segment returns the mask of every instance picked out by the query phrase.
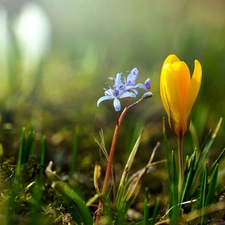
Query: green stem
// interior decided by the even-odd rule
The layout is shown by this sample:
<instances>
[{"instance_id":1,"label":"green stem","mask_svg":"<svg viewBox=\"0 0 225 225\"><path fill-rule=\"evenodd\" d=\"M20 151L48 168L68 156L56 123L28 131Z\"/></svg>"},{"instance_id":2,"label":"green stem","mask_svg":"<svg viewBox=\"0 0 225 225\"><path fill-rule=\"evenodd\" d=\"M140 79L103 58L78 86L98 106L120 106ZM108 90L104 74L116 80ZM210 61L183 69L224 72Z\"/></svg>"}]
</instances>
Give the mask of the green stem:
<instances>
[{"instance_id":1,"label":"green stem","mask_svg":"<svg viewBox=\"0 0 225 225\"><path fill-rule=\"evenodd\" d=\"M178 195L179 202L180 202L182 194L182 188L184 177L184 159L183 144L184 140L182 135L180 138L179 136L177 140L178 142L178 156L179 168L178 166L179 172L179 178L178 189L178 193L179 197Z\"/></svg>"}]
</instances>

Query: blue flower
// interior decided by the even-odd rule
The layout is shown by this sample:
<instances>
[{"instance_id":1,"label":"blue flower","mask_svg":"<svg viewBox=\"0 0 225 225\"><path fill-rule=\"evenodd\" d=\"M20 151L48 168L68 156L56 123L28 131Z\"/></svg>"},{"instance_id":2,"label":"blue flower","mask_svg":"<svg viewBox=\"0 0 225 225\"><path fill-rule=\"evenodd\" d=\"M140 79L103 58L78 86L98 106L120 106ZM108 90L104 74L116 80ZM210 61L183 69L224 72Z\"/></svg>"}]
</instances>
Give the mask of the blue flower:
<instances>
[{"instance_id":1,"label":"blue flower","mask_svg":"<svg viewBox=\"0 0 225 225\"><path fill-rule=\"evenodd\" d=\"M105 100L109 100L114 99L113 103L115 110L116 111L120 111L121 109L121 105L119 99L120 98L132 97L136 97L137 96L133 93L129 91L124 91L124 89L123 88L118 89L114 88L115 89L110 88L107 90L105 90L105 96L101 97L97 102L97 108L101 102Z\"/></svg>"},{"instance_id":2,"label":"blue flower","mask_svg":"<svg viewBox=\"0 0 225 225\"><path fill-rule=\"evenodd\" d=\"M113 81L114 85L112 86L117 89L122 89L124 86L125 85L123 81L121 80L123 80L123 76L125 76L121 73L117 73L116 78L110 77L108 78Z\"/></svg>"},{"instance_id":3,"label":"blue flower","mask_svg":"<svg viewBox=\"0 0 225 225\"><path fill-rule=\"evenodd\" d=\"M134 85L137 79L140 78L138 74L139 72L137 68L132 69L130 72L128 72L127 82L126 80L126 86L130 86Z\"/></svg>"},{"instance_id":4,"label":"blue flower","mask_svg":"<svg viewBox=\"0 0 225 225\"><path fill-rule=\"evenodd\" d=\"M134 85L136 81L136 80L140 78L138 74L139 72L137 68L135 68L128 73L127 81L125 77L124 76L124 81L126 88L126 90L131 90L135 92L136 94L138 93L136 89L137 88L141 88L145 90L146 91L148 91L150 88L150 78L148 78L145 82L145 84L137 83L139 84Z\"/></svg>"},{"instance_id":5,"label":"blue flower","mask_svg":"<svg viewBox=\"0 0 225 225\"><path fill-rule=\"evenodd\" d=\"M138 83L140 84L135 85L135 88L141 88L145 90L146 91L148 91L149 90L151 85L151 81L149 77L148 80L147 78L144 84Z\"/></svg>"},{"instance_id":6,"label":"blue flower","mask_svg":"<svg viewBox=\"0 0 225 225\"><path fill-rule=\"evenodd\" d=\"M105 100L109 100L114 99L113 104L116 111L120 111L121 109L121 105L119 99L120 98L132 97L133 99L138 93L139 92L135 89L137 88L141 88L147 91L150 89L150 79L148 78L145 82L145 84L143 84L139 83L135 85L136 80L139 78L138 72L139 72L137 68L132 69L128 74L127 80L126 77L121 73L117 73L116 78L110 77L108 78L113 81L113 87L112 89L109 85L109 89L103 89L106 91L104 92L105 96L101 97L97 102L97 108L101 102Z\"/></svg>"}]
</instances>

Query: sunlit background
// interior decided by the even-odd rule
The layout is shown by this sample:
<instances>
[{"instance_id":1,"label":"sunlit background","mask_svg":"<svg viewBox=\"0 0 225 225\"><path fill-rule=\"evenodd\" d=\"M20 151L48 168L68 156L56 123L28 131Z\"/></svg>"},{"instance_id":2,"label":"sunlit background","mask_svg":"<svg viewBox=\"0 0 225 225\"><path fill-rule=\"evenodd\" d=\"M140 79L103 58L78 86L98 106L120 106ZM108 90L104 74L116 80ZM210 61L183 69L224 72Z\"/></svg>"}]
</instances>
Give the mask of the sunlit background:
<instances>
[{"instance_id":1,"label":"sunlit background","mask_svg":"<svg viewBox=\"0 0 225 225\"><path fill-rule=\"evenodd\" d=\"M117 72L126 73L135 67L139 68L140 83L151 77L151 90L154 95L152 99L146 100L131 111L125 119L119 140L117 152L117 161L123 161L126 154L130 149L134 139L145 126L145 132L136 163L142 162L151 151L157 141L162 142L162 117L166 115L161 103L159 92L159 79L162 62L169 54L174 53L188 64L192 73L194 60L198 59L201 63L203 70L203 78L201 90L193 111L192 118L201 144L209 129L214 129L220 117L225 115L225 2L221 0L213 1L209 0L191 1L169 0L145 1L88 1L75 0L71 1L45 0L34 1L24 0L6 0L0 2L0 107L1 119L0 138L5 156L15 156L22 127L34 127L37 141L45 134L48 142L48 159L66 168L70 160L75 129L79 129L79 161L78 168L93 168L95 161L101 161L101 154L94 138L99 139L99 131L103 128L107 148L109 146L117 116L114 110L112 101L102 102L97 109L96 102L103 94L103 89L109 77L115 76ZM223 124L214 148L215 152L220 152L224 144L225 126ZM191 137L186 137L192 152L192 144ZM168 136L174 137L168 128ZM172 149L176 146L171 140ZM121 102L125 107L126 101Z\"/></svg>"}]
</instances>

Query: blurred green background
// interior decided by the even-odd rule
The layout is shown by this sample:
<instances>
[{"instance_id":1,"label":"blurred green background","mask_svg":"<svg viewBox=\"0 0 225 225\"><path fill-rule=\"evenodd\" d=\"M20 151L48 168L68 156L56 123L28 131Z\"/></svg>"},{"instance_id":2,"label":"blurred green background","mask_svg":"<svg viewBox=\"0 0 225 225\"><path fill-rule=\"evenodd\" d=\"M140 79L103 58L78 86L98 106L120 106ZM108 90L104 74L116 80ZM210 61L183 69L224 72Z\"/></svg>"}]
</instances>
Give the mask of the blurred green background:
<instances>
[{"instance_id":1,"label":"blurred green background","mask_svg":"<svg viewBox=\"0 0 225 225\"><path fill-rule=\"evenodd\" d=\"M103 94L103 89L110 75L115 77L117 72L125 73L135 67L139 68L140 82L144 82L150 76L152 83L151 90L154 96L131 110L125 119L118 142L116 162L124 162L133 142L144 126L145 132L136 163L140 166L150 154L157 141L162 142L162 117L166 115L161 103L159 92L159 81L161 66L164 60L169 54L174 53L187 63L192 74L194 60L198 59L201 63L203 70L203 79L200 93L193 110L192 117L201 144L209 129L214 129L220 117L224 117L225 111L225 77L225 2L221 0L213 1L209 0L189 1L172 0L142 1L77 1L41 0L33 1L6 0L0 2L0 109L1 117L0 138L6 158L17 154L19 137L22 127L33 126L36 132L36 139L40 141L41 135L46 135L48 143L48 160L52 160L66 169L71 159L72 146L75 130L79 128L79 151L77 169L82 168L92 169L95 162L101 161L100 150L93 138L99 139L99 131L103 128L108 149L116 120L116 115L111 101L102 102L97 109L96 102ZM224 144L225 129L223 124L211 154L219 154ZM167 132L171 140L171 148L176 148L174 137L168 128ZM187 138L187 151L193 150L189 134ZM162 154L158 153L157 158L163 158ZM126 102L122 101L124 107Z\"/></svg>"}]
</instances>

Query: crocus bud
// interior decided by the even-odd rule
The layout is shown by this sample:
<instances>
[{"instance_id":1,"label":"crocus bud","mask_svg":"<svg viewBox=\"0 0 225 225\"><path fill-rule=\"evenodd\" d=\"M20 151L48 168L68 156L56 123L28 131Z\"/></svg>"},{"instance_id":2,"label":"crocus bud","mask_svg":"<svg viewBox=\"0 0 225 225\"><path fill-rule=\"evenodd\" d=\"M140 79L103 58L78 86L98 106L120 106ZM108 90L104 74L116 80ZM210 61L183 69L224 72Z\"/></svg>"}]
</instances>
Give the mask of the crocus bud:
<instances>
[{"instance_id":1,"label":"crocus bud","mask_svg":"<svg viewBox=\"0 0 225 225\"><path fill-rule=\"evenodd\" d=\"M179 60L177 56L171 53L166 59L163 64L161 72L160 83L160 92L163 105L168 115L169 124L172 130L178 137L182 137L188 129L190 124L190 116L193 105L197 97L200 88L202 76L202 70L201 65L198 60L195 60L194 72L191 78L190 72L188 67L185 62Z\"/></svg>"}]
</instances>

